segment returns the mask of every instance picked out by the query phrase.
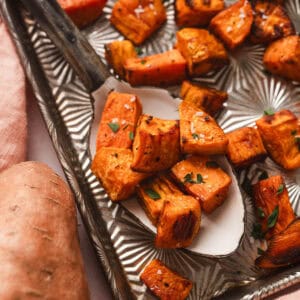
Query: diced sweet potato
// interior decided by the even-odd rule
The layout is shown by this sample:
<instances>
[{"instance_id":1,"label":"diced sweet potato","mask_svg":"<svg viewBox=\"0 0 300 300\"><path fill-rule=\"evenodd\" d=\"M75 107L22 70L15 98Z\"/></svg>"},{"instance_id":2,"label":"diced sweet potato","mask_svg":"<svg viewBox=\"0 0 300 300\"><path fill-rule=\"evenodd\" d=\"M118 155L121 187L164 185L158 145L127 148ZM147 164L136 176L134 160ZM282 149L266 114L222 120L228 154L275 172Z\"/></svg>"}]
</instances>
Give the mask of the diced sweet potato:
<instances>
[{"instance_id":1,"label":"diced sweet potato","mask_svg":"<svg viewBox=\"0 0 300 300\"><path fill-rule=\"evenodd\" d=\"M228 139L223 131L216 122L213 118L203 111L192 104L184 101L179 105L180 123L180 139L181 149L183 153L212 155L217 154L225 154L227 150Z\"/></svg>"},{"instance_id":2,"label":"diced sweet potato","mask_svg":"<svg viewBox=\"0 0 300 300\"><path fill-rule=\"evenodd\" d=\"M136 125L140 116L142 111L142 107L140 101L138 97L132 94L128 94L115 92L111 92L108 96L102 114L97 136L97 150L103 147L131 148L133 142Z\"/></svg>"},{"instance_id":3,"label":"diced sweet potato","mask_svg":"<svg viewBox=\"0 0 300 300\"><path fill-rule=\"evenodd\" d=\"M189 76L199 76L207 73L213 70L218 69L229 63L229 59L226 51L224 47L221 42L206 30L202 29L190 28L185 28L177 32L177 42L176 46L186 60L187 61Z\"/></svg>"},{"instance_id":4,"label":"diced sweet potato","mask_svg":"<svg viewBox=\"0 0 300 300\"><path fill-rule=\"evenodd\" d=\"M174 49L166 52L145 57L141 58L137 58L127 59L125 63L124 67L126 71L126 79L131 85L136 86L144 85L163 86L168 86L180 83L186 78L186 61L183 57L178 50Z\"/></svg>"},{"instance_id":5,"label":"diced sweet potato","mask_svg":"<svg viewBox=\"0 0 300 300\"><path fill-rule=\"evenodd\" d=\"M258 212L258 218L260 223L262 227L262 232L266 233L265 238L269 240L272 236L276 235L286 229L289 224L295 219L295 215L290 203L288 193L282 176L273 176L269 178L260 181L253 186L253 190L254 196L255 206Z\"/></svg>"},{"instance_id":6,"label":"diced sweet potato","mask_svg":"<svg viewBox=\"0 0 300 300\"><path fill-rule=\"evenodd\" d=\"M76 25L81 28L93 22L100 16L105 5L107 1L108 0L58 0L58 2L65 11Z\"/></svg>"},{"instance_id":7,"label":"diced sweet potato","mask_svg":"<svg viewBox=\"0 0 300 300\"><path fill-rule=\"evenodd\" d=\"M135 58L137 57L137 53L135 49L135 48L131 42L127 40L122 40L124 41L114 41L111 43L105 45L105 57L108 63L113 69L116 74L120 76L119 77L123 79L125 78L125 74L124 65L127 59L130 58Z\"/></svg>"},{"instance_id":8,"label":"diced sweet potato","mask_svg":"<svg viewBox=\"0 0 300 300\"><path fill-rule=\"evenodd\" d=\"M182 0L176 0L175 7L176 14L175 16L176 20L176 24L181 27L187 27L204 26L208 25L211 19L224 8L224 0L209 0L211 1L203 0L196 0L192 1Z\"/></svg>"},{"instance_id":9,"label":"diced sweet potato","mask_svg":"<svg viewBox=\"0 0 300 300\"><path fill-rule=\"evenodd\" d=\"M165 201L164 206L157 225L157 234L155 240L155 247L160 248L178 248L187 247L191 245L200 228L201 216L201 208L198 200L191 196L173 194Z\"/></svg>"},{"instance_id":10,"label":"diced sweet potato","mask_svg":"<svg viewBox=\"0 0 300 300\"><path fill-rule=\"evenodd\" d=\"M112 147L105 147L97 151L92 163L92 171L100 180L107 193L112 201L119 201L124 200L130 197L135 191L136 186L138 185L140 181L147 178L150 174L140 173L136 172L132 170L130 166L132 161L132 154L131 150Z\"/></svg>"},{"instance_id":11,"label":"diced sweet potato","mask_svg":"<svg viewBox=\"0 0 300 300\"><path fill-rule=\"evenodd\" d=\"M254 9L255 15L250 38L253 43L262 43L266 44L283 37L295 34L295 29L285 10L282 6L275 3L271 1L263 0L265 1L259 0L254 5Z\"/></svg>"},{"instance_id":12,"label":"diced sweet potato","mask_svg":"<svg viewBox=\"0 0 300 300\"><path fill-rule=\"evenodd\" d=\"M227 155L232 164L237 168L242 168L246 167L255 162L265 159L267 153L265 149L261 138L257 129L253 128L245 127L231 132L226 135L229 141L227 151Z\"/></svg>"},{"instance_id":13,"label":"diced sweet potato","mask_svg":"<svg viewBox=\"0 0 300 300\"><path fill-rule=\"evenodd\" d=\"M191 156L186 159L178 163L171 169L172 175L180 185L182 185L188 193L199 199L203 211L207 213L211 213L225 201L232 180L219 166L215 161L208 157L198 156Z\"/></svg>"},{"instance_id":14,"label":"diced sweet potato","mask_svg":"<svg viewBox=\"0 0 300 300\"><path fill-rule=\"evenodd\" d=\"M211 29L225 44L231 50L236 48L242 44L250 33L253 20L253 15L252 8L250 4L247 0L241 0L226 9L218 14L211 20L210 27Z\"/></svg>"},{"instance_id":15,"label":"diced sweet potato","mask_svg":"<svg viewBox=\"0 0 300 300\"><path fill-rule=\"evenodd\" d=\"M300 258L300 219L297 218L282 232L274 236L269 242L268 248L266 252L256 260L256 263L259 267L268 269L272 268L276 268L290 265L299 262Z\"/></svg>"},{"instance_id":16,"label":"diced sweet potato","mask_svg":"<svg viewBox=\"0 0 300 300\"><path fill-rule=\"evenodd\" d=\"M133 161L131 165L133 170L141 172L154 172L164 170L169 168L179 160L180 156L179 127L179 122L174 120L164 120L147 115L142 115L139 120L133 145Z\"/></svg>"},{"instance_id":17,"label":"diced sweet potato","mask_svg":"<svg viewBox=\"0 0 300 300\"><path fill-rule=\"evenodd\" d=\"M273 160L287 170L299 168L300 166L300 125L297 118L293 113L288 110L284 110L277 112L273 115L267 115L256 121L257 127L266 149Z\"/></svg>"},{"instance_id":18,"label":"diced sweet potato","mask_svg":"<svg viewBox=\"0 0 300 300\"><path fill-rule=\"evenodd\" d=\"M198 85L199 84L194 84L188 81L184 81L181 87L180 95L182 99L186 102L192 103L206 112L212 116L216 115L223 107L223 103L228 100L228 95L225 91L220 91L210 88Z\"/></svg>"},{"instance_id":19,"label":"diced sweet potato","mask_svg":"<svg viewBox=\"0 0 300 300\"><path fill-rule=\"evenodd\" d=\"M183 195L183 193L168 179L166 175L161 175L155 178L150 179L142 183L137 187L137 191L140 199L141 199L142 205L146 213L153 224L156 225L159 217L161 213L164 206L164 202L168 200L173 195Z\"/></svg>"},{"instance_id":20,"label":"diced sweet potato","mask_svg":"<svg viewBox=\"0 0 300 300\"><path fill-rule=\"evenodd\" d=\"M166 12L163 4L161 0L118 0L115 4L113 8L111 17L110 21L127 39L131 40L134 44L138 45L142 43L166 21Z\"/></svg>"},{"instance_id":21,"label":"diced sweet potato","mask_svg":"<svg viewBox=\"0 0 300 300\"><path fill-rule=\"evenodd\" d=\"M263 61L266 69L275 75L279 75L291 80L300 81L300 71L299 73L300 65L300 37L297 35L293 35L281 39L276 41L269 45L264 55Z\"/></svg>"},{"instance_id":22,"label":"diced sweet potato","mask_svg":"<svg viewBox=\"0 0 300 300\"><path fill-rule=\"evenodd\" d=\"M192 282L189 280L184 278L168 268L162 262L156 259L149 263L143 271L140 277L141 279L146 285L159 299L166 300L183 300L187 298L192 288Z\"/></svg>"}]
</instances>

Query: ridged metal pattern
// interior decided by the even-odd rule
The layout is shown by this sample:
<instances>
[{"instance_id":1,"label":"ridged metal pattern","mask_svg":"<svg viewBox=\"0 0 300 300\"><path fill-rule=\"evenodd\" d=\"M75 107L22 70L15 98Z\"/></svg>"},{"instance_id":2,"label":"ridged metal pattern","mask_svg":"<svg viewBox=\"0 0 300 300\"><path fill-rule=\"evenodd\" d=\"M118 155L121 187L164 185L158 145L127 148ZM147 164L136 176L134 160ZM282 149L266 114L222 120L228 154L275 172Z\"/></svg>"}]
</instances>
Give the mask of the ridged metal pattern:
<instances>
[{"instance_id":1,"label":"ridged metal pattern","mask_svg":"<svg viewBox=\"0 0 300 300\"><path fill-rule=\"evenodd\" d=\"M227 257L213 257L203 256L184 250L156 250L153 245L153 234L121 206L108 201L106 193L90 170L91 156L88 148L89 142L89 133L93 116L93 109L90 97L72 69L46 35L30 17L24 15L30 37L49 82L60 114L69 132L84 174L84 178L78 178L87 184L93 192L93 196L104 220L107 229L134 293L138 299L153 299L140 280L139 275L146 264L156 257L181 274L193 280L194 287L188 299L206 299L223 294L228 288L248 283L261 276L262 272L254 266L254 261L257 256L257 247L263 246L249 236L254 219L252 200L244 193L243 198L246 212L245 233L237 250ZM253 126L256 119L260 117L266 108L289 108L300 117L300 86L265 74L261 62L264 50L261 46L247 45L231 55L231 65L197 80L220 89L226 89L230 95L229 101L219 118L219 122L226 132L244 126ZM237 175L241 186L246 178L253 183L262 170L267 170L270 175L280 172L284 175L294 209L299 215L300 186L300 171L285 172L269 159L264 163L256 164ZM109 0L102 18L84 32L99 55L104 58L104 44L123 37L107 22L114 1ZM142 48L145 54L161 52L172 47L176 28L174 21L174 0L169 0L164 2L168 12L168 21ZM292 283L300 282L300 272L294 272L268 285L252 294L244 295L244 299L262 298ZM117 291L120 283L115 280L115 275L110 272L110 265L115 262L107 260L105 245L100 243L96 231L91 228L90 234L104 268L108 274L113 290ZM298 28L300 17L299 0L288 0L287 8ZM47 118L47 109L43 101L43 95L39 95L38 100L40 104L53 140L57 141L53 121ZM88 214L82 199L79 189L76 194L84 218L89 221L92 216ZM60 157L64 162L65 150L56 143L55 145ZM67 176L72 182L73 173L67 171ZM26 68L26 57L23 57L24 63ZM29 78L31 73L27 66ZM228 4L235 1L227 1Z\"/></svg>"}]
</instances>

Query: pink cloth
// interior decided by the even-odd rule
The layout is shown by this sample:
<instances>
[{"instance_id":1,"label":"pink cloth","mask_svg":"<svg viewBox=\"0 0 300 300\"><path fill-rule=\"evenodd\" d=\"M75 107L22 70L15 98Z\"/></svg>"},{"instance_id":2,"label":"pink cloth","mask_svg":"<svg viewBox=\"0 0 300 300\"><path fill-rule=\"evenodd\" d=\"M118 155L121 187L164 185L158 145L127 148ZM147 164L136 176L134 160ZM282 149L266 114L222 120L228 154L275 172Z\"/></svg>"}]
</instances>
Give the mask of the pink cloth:
<instances>
[{"instance_id":1,"label":"pink cloth","mask_svg":"<svg viewBox=\"0 0 300 300\"><path fill-rule=\"evenodd\" d=\"M0 17L0 139L1 143L0 150L0 172L6 168L14 164L25 160L26 156L27 124L26 113L26 87L25 77L13 44L5 27Z\"/></svg>"}]
</instances>

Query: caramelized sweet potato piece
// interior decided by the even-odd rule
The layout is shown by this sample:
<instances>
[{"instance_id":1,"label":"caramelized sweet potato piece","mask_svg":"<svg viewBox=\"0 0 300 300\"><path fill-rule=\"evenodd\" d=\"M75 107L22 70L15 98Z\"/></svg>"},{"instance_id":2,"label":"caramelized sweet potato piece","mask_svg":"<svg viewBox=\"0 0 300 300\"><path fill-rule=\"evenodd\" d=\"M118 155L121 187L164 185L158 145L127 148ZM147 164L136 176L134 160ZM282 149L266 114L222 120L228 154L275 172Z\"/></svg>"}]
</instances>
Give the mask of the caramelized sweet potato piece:
<instances>
[{"instance_id":1,"label":"caramelized sweet potato piece","mask_svg":"<svg viewBox=\"0 0 300 300\"><path fill-rule=\"evenodd\" d=\"M113 8L111 17L110 21L127 39L131 40L134 44L138 45L142 43L166 21L166 12L163 4L161 0L118 0L115 4Z\"/></svg>"},{"instance_id":2,"label":"caramelized sweet potato piece","mask_svg":"<svg viewBox=\"0 0 300 300\"><path fill-rule=\"evenodd\" d=\"M164 206L164 202L168 200L172 195L183 195L183 193L170 181L166 175L160 175L160 176L148 180L142 183L137 187L137 191L140 199L141 199L142 205L147 215L153 224L156 225L159 217L161 213Z\"/></svg>"},{"instance_id":3,"label":"caramelized sweet potato piece","mask_svg":"<svg viewBox=\"0 0 300 300\"><path fill-rule=\"evenodd\" d=\"M179 184L183 186L188 193L199 199L202 209L207 213L211 213L225 201L232 180L218 165L215 161L207 157L195 156L191 156L186 159L176 164L171 170L173 176Z\"/></svg>"},{"instance_id":4,"label":"caramelized sweet potato piece","mask_svg":"<svg viewBox=\"0 0 300 300\"><path fill-rule=\"evenodd\" d=\"M212 117L200 109L194 106L193 104L184 101L179 105L180 123L180 137L181 149L183 153L198 154L212 155L217 154L223 154L227 152L228 139L223 131Z\"/></svg>"},{"instance_id":5,"label":"caramelized sweet potato piece","mask_svg":"<svg viewBox=\"0 0 300 300\"><path fill-rule=\"evenodd\" d=\"M283 180L282 176L273 176L267 179L260 181L253 186L254 199L257 210L261 214L257 217L259 217L259 221L262 227L262 232L266 232L265 238L269 239L275 235L285 230L290 223L295 219L295 215L290 203L288 193Z\"/></svg>"},{"instance_id":6,"label":"caramelized sweet potato piece","mask_svg":"<svg viewBox=\"0 0 300 300\"><path fill-rule=\"evenodd\" d=\"M156 259L149 263L143 271L140 277L141 279L146 285L159 299L166 300L183 300L187 298L192 288L192 282L189 280L182 277L176 273L165 266L162 262Z\"/></svg>"},{"instance_id":7,"label":"caramelized sweet potato piece","mask_svg":"<svg viewBox=\"0 0 300 300\"><path fill-rule=\"evenodd\" d=\"M125 74L124 65L127 59L130 58L135 58L137 57L137 53L135 49L135 48L131 42L127 40L122 40L124 41L114 41L111 43L105 45L105 57L108 63L113 69L116 74L120 76L119 77L123 79L125 78Z\"/></svg>"},{"instance_id":8,"label":"caramelized sweet potato piece","mask_svg":"<svg viewBox=\"0 0 300 300\"><path fill-rule=\"evenodd\" d=\"M282 6L277 4L272 1L264 0L265 1L259 0L254 5L254 9L255 15L250 38L253 43L262 43L267 44L277 39L287 36L295 34L295 29L285 10Z\"/></svg>"},{"instance_id":9,"label":"caramelized sweet potato piece","mask_svg":"<svg viewBox=\"0 0 300 300\"><path fill-rule=\"evenodd\" d=\"M138 185L140 181L147 178L149 174L134 172L130 167L132 160L132 154L131 150L112 147L104 147L97 151L92 163L92 171L100 180L107 193L112 201L119 201L124 200L130 197L135 191L136 186Z\"/></svg>"},{"instance_id":10,"label":"caramelized sweet potato piece","mask_svg":"<svg viewBox=\"0 0 300 300\"><path fill-rule=\"evenodd\" d=\"M224 0L209 0L211 1L203 0L192 0L194 1L186 0L176 0L175 5L175 10L176 14L175 17L177 25L181 27L189 27L204 26L208 25L211 19L224 8Z\"/></svg>"},{"instance_id":11,"label":"caramelized sweet potato piece","mask_svg":"<svg viewBox=\"0 0 300 300\"><path fill-rule=\"evenodd\" d=\"M103 147L131 148L133 141L136 125L140 116L142 111L142 107L140 101L138 97L132 94L128 94L115 92L111 92L108 96L102 114L97 136L97 150Z\"/></svg>"},{"instance_id":12,"label":"caramelized sweet potato piece","mask_svg":"<svg viewBox=\"0 0 300 300\"><path fill-rule=\"evenodd\" d=\"M93 22L100 16L105 5L107 1L108 0L58 0L58 2L65 11L76 25L81 28Z\"/></svg>"},{"instance_id":13,"label":"caramelized sweet potato piece","mask_svg":"<svg viewBox=\"0 0 300 300\"><path fill-rule=\"evenodd\" d=\"M264 55L263 61L266 69L273 74L282 76L288 79L298 81L300 82L300 71L299 73L300 65L300 37L297 35L293 35L281 39L276 41L269 45Z\"/></svg>"},{"instance_id":14,"label":"caramelized sweet potato piece","mask_svg":"<svg viewBox=\"0 0 300 300\"><path fill-rule=\"evenodd\" d=\"M269 245L267 251L261 256L256 260L256 265L262 268L268 268L266 269L275 268L291 265L289 264L294 264L300 261L300 219L297 218L282 232L276 235L269 241Z\"/></svg>"},{"instance_id":15,"label":"caramelized sweet potato piece","mask_svg":"<svg viewBox=\"0 0 300 300\"><path fill-rule=\"evenodd\" d=\"M234 131L227 134L226 135L229 141L227 151L227 155L232 164L237 168L242 168L246 167L255 162L265 159L267 153L265 149L261 138L257 129L253 128L246 127L244 128L238 129Z\"/></svg>"},{"instance_id":16,"label":"caramelized sweet potato piece","mask_svg":"<svg viewBox=\"0 0 300 300\"><path fill-rule=\"evenodd\" d=\"M198 200L191 196L173 194L165 201L163 209L158 221L157 228L157 234L155 240L155 247L160 248L181 248L190 246L198 232L200 227L201 217L201 208Z\"/></svg>"},{"instance_id":17,"label":"caramelized sweet potato piece","mask_svg":"<svg viewBox=\"0 0 300 300\"><path fill-rule=\"evenodd\" d=\"M186 60L187 61L189 76L199 76L207 73L213 70L218 69L229 63L229 59L226 51L224 47L221 42L206 30L202 29L190 28L185 28L177 32L177 42L176 46Z\"/></svg>"},{"instance_id":18,"label":"caramelized sweet potato piece","mask_svg":"<svg viewBox=\"0 0 300 300\"><path fill-rule=\"evenodd\" d=\"M299 168L300 166L300 125L297 118L293 113L288 110L284 110L277 112L273 115L267 115L256 121L257 127L266 149L273 160L287 170Z\"/></svg>"},{"instance_id":19,"label":"caramelized sweet potato piece","mask_svg":"<svg viewBox=\"0 0 300 300\"><path fill-rule=\"evenodd\" d=\"M202 109L206 112L212 116L216 115L223 107L223 103L228 100L228 95L225 91L220 91L210 88L198 85L199 84L194 84L188 81L184 81L181 87L180 95L182 99L186 102L192 103L196 105L197 107Z\"/></svg>"},{"instance_id":20,"label":"caramelized sweet potato piece","mask_svg":"<svg viewBox=\"0 0 300 300\"><path fill-rule=\"evenodd\" d=\"M169 168L179 160L180 156L179 129L179 125L178 121L172 120L164 120L147 115L144 114L140 117L133 145L133 161L131 165L133 170L141 172L152 172L161 171Z\"/></svg>"},{"instance_id":21,"label":"caramelized sweet potato piece","mask_svg":"<svg viewBox=\"0 0 300 300\"><path fill-rule=\"evenodd\" d=\"M252 8L250 4L247 0L241 0L226 9L218 14L211 20L210 27L211 29L225 44L231 50L236 48L242 44L250 33L253 20L253 15Z\"/></svg>"},{"instance_id":22,"label":"caramelized sweet potato piece","mask_svg":"<svg viewBox=\"0 0 300 300\"><path fill-rule=\"evenodd\" d=\"M136 86L145 85L164 86L168 86L180 83L186 78L186 60L182 56L178 50L174 49L166 52L145 57L141 58L137 58L127 59L125 63L124 67L126 71L126 79L131 85Z\"/></svg>"}]
</instances>

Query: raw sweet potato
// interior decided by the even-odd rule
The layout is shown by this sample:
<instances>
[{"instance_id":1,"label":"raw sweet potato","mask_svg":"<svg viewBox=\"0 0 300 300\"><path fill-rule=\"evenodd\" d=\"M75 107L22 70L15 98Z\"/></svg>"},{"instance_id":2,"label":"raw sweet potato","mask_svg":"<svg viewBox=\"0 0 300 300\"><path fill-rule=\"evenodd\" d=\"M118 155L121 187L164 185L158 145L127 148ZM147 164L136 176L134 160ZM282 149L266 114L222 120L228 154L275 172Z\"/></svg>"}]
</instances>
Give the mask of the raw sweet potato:
<instances>
[{"instance_id":1,"label":"raw sweet potato","mask_svg":"<svg viewBox=\"0 0 300 300\"><path fill-rule=\"evenodd\" d=\"M115 92L111 92L108 96L102 114L97 136L97 151L102 147L111 147L126 148L130 149L133 142L136 125L140 116L142 111L142 107L139 98L135 95Z\"/></svg>"},{"instance_id":2,"label":"raw sweet potato","mask_svg":"<svg viewBox=\"0 0 300 300\"><path fill-rule=\"evenodd\" d=\"M58 2L77 26L81 28L93 22L100 16L105 5L107 1L108 0L58 0Z\"/></svg>"},{"instance_id":3,"label":"raw sweet potato","mask_svg":"<svg viewBox=\"0 0 300 300\"><path fill-rule=\"evenodd\" d=\"M253 15L252 8L248 0L240 0L234 4L218 14L211 20L210 27L211 29L225 44L231 50L236 48L242 44L250 33L253 20Z\"/></svg>"},{"instance_id":4,"label":"raw sweet potato","mask_svg":"<svg viewBox=\"0 0 300 300\"><path fill-rule=\"evenodd\" d=\"M180 83L186 78L186 60L182 56L178 50L174 49L166 52L145 57L141 58L135 58L127 59L125 63L124 67L126 74L126 79L131 85L136 86L144 85L163 86L168 86Z\"/></svg>"},{"instance_id":5,"label":"raw sweet potato","mask_svg":"<svg viewBox=\"0 0 300 300\"><path fill-rule=\"evenodd\" d=\"M0 299L4 300L19 299L54 299L77 300L89 300L89 295L77 234L77 226L76 211L72 194L69 188L60 177L44 164L36 162L26 162L14 166L2 172L0 176L0 190L1 194L0 205L1 212L0 225L0 263L1 267L0 278Z\"/></svg>"},{"instance_id":6,"label":"raw sweet potato","mask_svg":"<svg viewBox=\"0 0 300 300\"><path fill-rule=\"evenodd\" d=\"M266 69L273 74L282 76L288 79L300 82L300 71L299 73L300 65L300 37L297 35L292 35L281 39L274 42L269 45L264 55L263 61Z\"/></svg>"},{"instance_id":7,"label":"raw sweet potato","mask_svg":"<svg viewBox=\"0 0 300 300\"><path fill-rule=\"evenodd\" d=\"M113 8L111 17L110 21L127 39L131 40L134 44L138 45L142 43L166 21L166 12L163 4L161 0L118 0L115 4Z\"/></svg>"}]
</instances>

